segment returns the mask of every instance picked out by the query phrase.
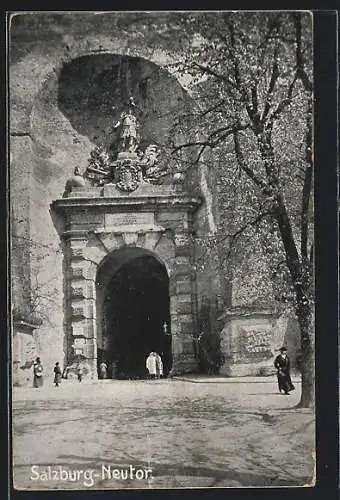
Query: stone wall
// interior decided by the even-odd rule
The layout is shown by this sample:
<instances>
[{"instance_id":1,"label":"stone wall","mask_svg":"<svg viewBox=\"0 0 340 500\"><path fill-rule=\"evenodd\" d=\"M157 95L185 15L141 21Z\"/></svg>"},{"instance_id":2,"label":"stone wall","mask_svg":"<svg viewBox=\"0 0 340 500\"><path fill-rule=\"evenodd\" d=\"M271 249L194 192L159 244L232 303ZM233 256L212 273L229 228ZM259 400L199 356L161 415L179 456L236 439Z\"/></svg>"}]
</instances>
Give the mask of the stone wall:
<instances>
[{"instance_id":1,"label":"stone wall","mask_svg":"<svg viewBox=\"0 0 340 500\"><path fill-rule=\"evenodd\" d=\"M222 325L218 318L223 312L226 301L226 290L223 273L220 263L219 253L217 248L208 248L207 244L210 238L215 237L219 220L219 216L217 200L215 188L216 184L216 173L210 157L206 154L195 173L197 184L200 188L204 202L202 206L197 211L194 223L194 230L196 238L195 243L195 259L197 287L197 331L196 335L204 334L209 337L219 335Z\"/></svg>"}]
</instances>

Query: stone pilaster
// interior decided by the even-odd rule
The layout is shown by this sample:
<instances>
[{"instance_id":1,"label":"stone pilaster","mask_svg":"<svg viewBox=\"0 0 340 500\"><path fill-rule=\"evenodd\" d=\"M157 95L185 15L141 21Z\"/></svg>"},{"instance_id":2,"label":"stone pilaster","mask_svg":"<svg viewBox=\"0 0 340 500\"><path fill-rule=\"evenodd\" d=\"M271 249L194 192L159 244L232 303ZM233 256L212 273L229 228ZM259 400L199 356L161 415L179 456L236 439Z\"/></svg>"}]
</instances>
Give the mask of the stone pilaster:
<instances>
[{"instance_id":1,"label":"stone pilaster","mask_svg":"<svg viewBox=\"0 0 340 500\"><path fill-rule=\"evenodd\" d=\"M75 360L83 358L89 369L89 375L92 379L97 377L96 354L96 308L95 285L96 264L86 257L86 249L88 242L87 232L83 231L76 232L73 228L68 234L69 258L67 264L67 293L68 297L66 319L67 319L68 349L68 362L72 364Z\"/></svg>"},{"instance_id":2,"label":"stone pilaster","mask_svg":"<svg viewBox=\"0 0 340 500\"><path fill-rule=\"evenodd\" d=\"M171 314L173 337L173 365L172 374L197 371L197 362L194 344L194 339L196 327L195 310L195 301L194 297L195 289L195 272L193 258L193 248L192 239L188 228L183 227L175 233L175 260L173 272L172 295L172 309Z\"/></svg>"}]
</instances>

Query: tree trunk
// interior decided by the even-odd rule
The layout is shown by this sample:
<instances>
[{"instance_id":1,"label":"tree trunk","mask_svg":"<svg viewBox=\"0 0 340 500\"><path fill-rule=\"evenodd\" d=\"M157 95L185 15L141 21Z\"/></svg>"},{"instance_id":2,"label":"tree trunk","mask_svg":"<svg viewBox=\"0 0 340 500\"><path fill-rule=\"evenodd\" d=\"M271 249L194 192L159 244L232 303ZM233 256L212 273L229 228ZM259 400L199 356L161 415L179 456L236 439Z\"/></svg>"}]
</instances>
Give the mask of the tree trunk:
<instances>
[{"instance_id":1,"label":"tree trunk","mask_svg":"<svg viewBox=\"0 0 340 500\"><path fill-rule=\"evenodd\" d=\"M302 354L300 367L302 379L301 396L300 402L298 403L297 407L302 408L309 408L315 406L315 364L314 349L311 340L310 326L311 324L311 312L306 310L300 310L298 313L298 322L300 327L301 341L301 350Z\"/></svg>"},{"instance_id":2,"label":"tree trunk","mask_svg":"<svg viewBox=\"0 0 340 500\"><path fill-rule=\"evenodd\" d=\"M277 199L278 205L276 209L275 214L285 251L286 257L286 261L295 290L297 305L296 310L300 329L301 341L301 362L300 366L302 378L302 389L301 398L298 407L308 408L315 406L314 375L315 371L314 362L314 349L311 340L311 331L310 333L312 313L310 302L310 294L306 291L310 289L311 284L309 275L300 263L291 225L288 214L281 195L277 195Z\"/></svg>"},{"instance_id":3,"label":"tree trunk","mask_svg":"<svg viewBox=\"0 0 340 500\"><path fill-rule=\"evenodd\" d=\"M302 408L307 408L315 406L315 398L314 369L314 353L311 347L308 352L309 353L304 353L301 365L302 384L301 391L301 397L297 407Z\"/></svg>"}]
</instances>

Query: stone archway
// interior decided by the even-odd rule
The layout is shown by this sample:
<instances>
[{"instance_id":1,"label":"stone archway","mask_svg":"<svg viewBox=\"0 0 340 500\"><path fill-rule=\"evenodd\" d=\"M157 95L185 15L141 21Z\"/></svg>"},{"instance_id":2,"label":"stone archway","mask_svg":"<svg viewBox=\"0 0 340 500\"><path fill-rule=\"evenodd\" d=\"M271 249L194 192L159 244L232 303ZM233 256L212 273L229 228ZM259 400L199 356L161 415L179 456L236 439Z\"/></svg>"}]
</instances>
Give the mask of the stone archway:
<instances>
[{"instance_id":1,"label":"stone archway","mask_svg":"<svg viewBox=\"0 0 340 500\"><path fill-rule=\"evenodd\" d=\"M147 374L145 364L146 358L150 351L155 351L161 354L164 366L164 375L168 374L172 365L172 349L170 325L170 308L169 277L166 267L155 254L144 249L127 247L116 250L109 254L98 267L96 282L97 338L97 358L98 366L103 360L112 368L109 375L113 378L144 378Z\"/></svg>"},{"instance_id":2,"label":"stone archway","mask_svg":"<svg viewBox=\"0 0 340 500\"><path fill-rule=\"evenodd\" d=\"M66 356L69 364L76 363L79 357L86 362L91 378L97 378L97 362L98 358L97 337L101 332L98 326L98 319L104 311L98 310L98 304L103 303L104 298L98 298L98 274L104 263L119 251L120 259L118 264L112 261L112 267L105 280L104 290L114 275L113 269L118 269L129 262L134 252L141 252L138 256L151 255L159 262L164 263L169 279L169 304L171 323L172 363L171 374L189 372L197 370L197 361L195 354L194 337L197 329L196 322L196 279L193 230L193 215L201 203L201 200L184 193L175 186L161 186L141 185L132 195L122 195L114 185L101 187L74 188L68 197L54 201L51 206L52 210L63 216L63 226L60 230L64 241L65 271L65 308Z\"/></svg>"}]
</instances>

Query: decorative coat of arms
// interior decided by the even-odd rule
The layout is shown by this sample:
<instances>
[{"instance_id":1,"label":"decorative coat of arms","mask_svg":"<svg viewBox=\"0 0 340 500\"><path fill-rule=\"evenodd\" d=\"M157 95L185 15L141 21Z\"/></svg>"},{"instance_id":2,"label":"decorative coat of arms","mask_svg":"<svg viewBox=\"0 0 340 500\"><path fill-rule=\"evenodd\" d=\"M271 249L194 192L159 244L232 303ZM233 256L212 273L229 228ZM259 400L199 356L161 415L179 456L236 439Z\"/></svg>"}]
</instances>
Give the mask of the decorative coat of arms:
<instances>
[{"instance_id":1,"label":"decorative coat of arms","mask_svg":"<svg viewBox=\"0 0 340 500\"><path fill-rule=\"evenodd\" d=\"M121 165L116 167L115 172L117 181L116 185L119 189L126 192L130 192L134 191L138 187L140 180L141 169L139 165L127 163L122 163Z\"/></svg>"}]
</instances>

